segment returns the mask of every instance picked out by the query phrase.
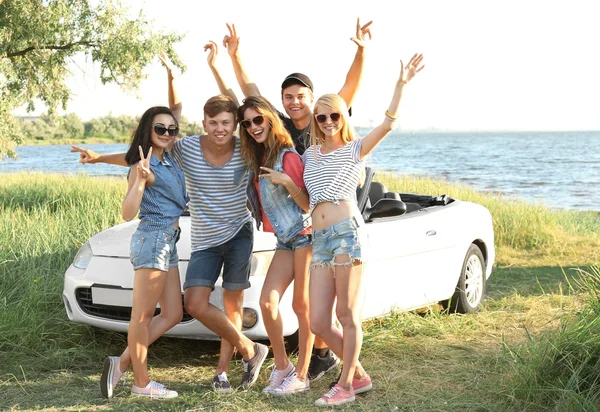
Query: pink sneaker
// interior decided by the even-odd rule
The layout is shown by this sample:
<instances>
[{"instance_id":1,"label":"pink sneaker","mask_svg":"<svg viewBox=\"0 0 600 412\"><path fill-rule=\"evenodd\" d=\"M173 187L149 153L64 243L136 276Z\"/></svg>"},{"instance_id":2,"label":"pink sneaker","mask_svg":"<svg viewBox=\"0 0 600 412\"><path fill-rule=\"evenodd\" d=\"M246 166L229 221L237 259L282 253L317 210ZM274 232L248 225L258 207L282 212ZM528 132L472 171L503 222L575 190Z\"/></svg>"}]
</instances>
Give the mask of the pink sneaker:
<instances>
[{"instance_id":1,"label":"pink sneaker","mask_svg":"<svg viewBox=\"0 0 600 412\"><path fill-rule=\"evenodd\" d=\"M174 398L178 396L178 393L175 391L167 389L164 385L154 381L150 381L147 386L143 387L139 387L134 384L132 385L131 392L132 394L145 397L157 399L164 398Z\"/></svg>"},{"instance_id":2,"label":"pink sneaker","mask_svg":"<svg viewBox=\"0 0 600 412\"><path fill-rule=\"evenodd\" d=\"M359 394L364 393L369 391L373 388L371 379L368 374L363 380L359 379L353 378L352 382L352 386L355 394ZM335 381L330 384L330 388L332 388L338 383L341 376L341 371Z\"/></svg>"},{"instance_id":3,"label":"pink sneaker","mask_svg":"<svg viewBox=\"0 0 600 412\"><path fill-rule=\"evenodd\" d=\"M367 392L372 390L372 388L373 388L371 379L369 375L368 375L363 379L361 380L357 379L353 379L352 382L352 386L355 394L359 394Z\"/></svg>"},{"instance_id":4,"label":"pink sneaker","mask_svg":"<svg viewBox=\"0 0 600 412\"><path fill-rule=\"evenodd\" d=\"M353 388L349 391L344 390L340 385L336 384L330 391L325 394L315 402L315 406L333 406L340 405L351 402L355 401L355 396Z\"/></svg>"},{"instance_id":5,"label":"pink sneaker","mask_svg":"<svg viewBox=\"0 0 600 412\"><path fill-rule=\"evenodd\" d=\"M291 394L309 391L310 387L310 382L307 376L304 381L299 379L297 373L293 373L284 380L281 385L272 392L273 395L281 396Z\"/></svg>"},{"instance_id":6,"label":"pink sneaker","mask_svg":"<svg viewBox=\"0 0 600 412\"><path fill-rule=\"evenodd\" d=\"M274 368L273 369L269 378L269 385L263 389L263 393L272 394L275 389L279 388L282 383L291 375L295 372L295 368L293 364L289 360L286 369L281 370Z\"/></svg>"}]
</instances>

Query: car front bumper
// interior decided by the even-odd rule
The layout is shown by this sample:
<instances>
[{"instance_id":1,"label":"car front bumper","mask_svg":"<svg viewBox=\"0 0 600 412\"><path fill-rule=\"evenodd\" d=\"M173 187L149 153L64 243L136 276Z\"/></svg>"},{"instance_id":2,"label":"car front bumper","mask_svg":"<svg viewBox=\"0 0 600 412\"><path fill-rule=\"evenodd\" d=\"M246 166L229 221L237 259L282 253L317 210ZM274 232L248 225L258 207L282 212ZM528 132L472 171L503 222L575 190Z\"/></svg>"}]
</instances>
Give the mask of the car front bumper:
<instances>
[{"instance_id":1,"label":"car front bumper","mask_svg":"<svg viewBox=\"0 0 600 412\"><path fill-rule=\"evenodd\" d=\"M132 303L132 293L134 273L129 259L112 257L93 256L86 269L80 269L72 265L67 270L64 277L63 298L68 318L72 321L114 331L127 332ZM244 313L256 315L257 320L254 326L241 330L250 339L268 339L260 311L259 300L265 277L264 275L255 275L250 277L251 287L244 292ZM184 319L178 324L165 333L166 336L206 340L216 340L220 338L201 323L184 312ZM292 308L293 284L283 296L280 305L280 311L283 322L283 336L293 335L298 328L297 318ZM221 278L219 278L210 297L210 303L223 310ZM180 260L179 265L181 285L183 285L188 262ZM252 273L256 273L257 269L253 261Z\"/></svg>"}]
</instances>

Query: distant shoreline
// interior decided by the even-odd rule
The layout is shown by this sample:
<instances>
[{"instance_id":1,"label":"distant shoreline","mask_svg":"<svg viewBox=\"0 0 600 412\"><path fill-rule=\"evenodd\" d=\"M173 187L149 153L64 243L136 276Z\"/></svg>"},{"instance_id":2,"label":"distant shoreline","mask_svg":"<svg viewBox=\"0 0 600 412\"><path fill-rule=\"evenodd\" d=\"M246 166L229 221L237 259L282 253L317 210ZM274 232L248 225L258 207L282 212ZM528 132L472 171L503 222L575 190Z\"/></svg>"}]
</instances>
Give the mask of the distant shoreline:
<instances>
[{"instance_id":1,"label":"distant shoreline","mask_svg":"<svg viewBox=\"0 0 600 412\"><path fill-rule=\"evenodd\" d=\"M600 130L560 130L556 131L548 130L523 130L519 131L513 130L448 130L428 129L408 130L394 129L391 133L395 135L414 135L451 134L461 134L465 135L480 134L492 135L499 134L521 134L525 133L538 134L555 134L559 133L570 134L591 133L600 134ZM37 140L29 139L22 142L18 147L25 146L56 145L100 144L121 144L130 142L130 136L124 136L114 139L89 137L91 138L69 139L59 139ZM356 126L355 129L360 134L365 134L371 131L372 127Z\"/></svg>"}]
</instances>

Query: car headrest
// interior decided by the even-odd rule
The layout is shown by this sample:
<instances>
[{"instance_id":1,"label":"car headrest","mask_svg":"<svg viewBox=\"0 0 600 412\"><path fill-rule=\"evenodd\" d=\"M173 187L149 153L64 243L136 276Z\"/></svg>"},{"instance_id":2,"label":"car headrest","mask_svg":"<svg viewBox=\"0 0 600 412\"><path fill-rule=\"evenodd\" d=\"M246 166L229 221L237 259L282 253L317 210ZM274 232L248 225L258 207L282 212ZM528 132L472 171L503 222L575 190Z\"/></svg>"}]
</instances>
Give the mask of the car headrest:
<instances>
[{"instance_id":1,"label":"car headrest","mask_svg":"<svg viewBox=\"0 0 600 412\"><path fill-rule=\"evenodd\" d=\"M372 205L374 205L381 199L385 197L385 193L387 192L387 189L383 183L379 182L371 182L370 188L369 191L369 198Z\"/></svg>"}]
</instances>

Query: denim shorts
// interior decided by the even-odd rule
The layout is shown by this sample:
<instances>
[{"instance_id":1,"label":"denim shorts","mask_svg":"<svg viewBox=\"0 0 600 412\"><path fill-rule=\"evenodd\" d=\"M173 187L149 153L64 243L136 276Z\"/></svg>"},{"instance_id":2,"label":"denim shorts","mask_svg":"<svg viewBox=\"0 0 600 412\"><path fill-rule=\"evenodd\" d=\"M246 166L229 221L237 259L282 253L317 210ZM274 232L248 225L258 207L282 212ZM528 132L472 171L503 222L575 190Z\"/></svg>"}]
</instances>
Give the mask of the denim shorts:
<instances>
[{"instance_id":1,"label":"denim shorts","mask_svg":"<svg viewBox=\"0 0 600 412\"><path fill-rule=\"evenodd\" d=\"M185 282L183 288L202 286L210 287L214 290L215 283L222 271L223 275L222 288L229 290L243 290L250 287L249 278L250 274L254 232L252 222L246 222L233 238L221 245L198 251L192 252L187 269Z\"/></svg>"},{"instance_id":2,"label":"denim shorts","mask_svg":"<svg viewBox=\"0 0 600 412\"><path fill-rule=\"evenodd\" d=\"M291 239L287 242L283 242L277 239L276 250L285 250L294 251L297 249L309 246L312 244L312 234L298 234Z\"/></svg>"},{"instance_id":3,"label":"denim shorts","mask_svg":"<svg viewBox=\"0 0 600 412\"><path fill-rule=\"evenodd\" d=\"M313 251L311 264L311 268L319 266L337 266L351 264L356 260L360 260L362 264L366 262L366 254L368 247L368 240L363 221L355 217L351 217L326 228L322 229L313 229ZM343 263L335 263L335 257L348 254L349 260Z\"/></svg>"},{"instance_id":4,"label":"denim shorts","mask_svg":"<svg viewBox=\"0 0 600 412\"><path fill-rule=\"evenodd\" d=\"M176 245L180 235L180 228L173 226L169 226L163 229L150 231L137 230L132 236L130 244L130 260L135 270L142 268L152 268L167 272L169 268L177 266L179 260Z\"/></svg>"}]
</instances>

